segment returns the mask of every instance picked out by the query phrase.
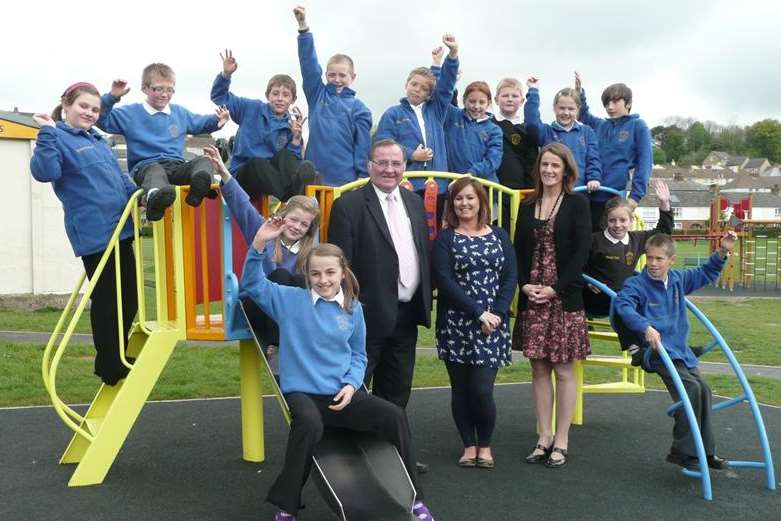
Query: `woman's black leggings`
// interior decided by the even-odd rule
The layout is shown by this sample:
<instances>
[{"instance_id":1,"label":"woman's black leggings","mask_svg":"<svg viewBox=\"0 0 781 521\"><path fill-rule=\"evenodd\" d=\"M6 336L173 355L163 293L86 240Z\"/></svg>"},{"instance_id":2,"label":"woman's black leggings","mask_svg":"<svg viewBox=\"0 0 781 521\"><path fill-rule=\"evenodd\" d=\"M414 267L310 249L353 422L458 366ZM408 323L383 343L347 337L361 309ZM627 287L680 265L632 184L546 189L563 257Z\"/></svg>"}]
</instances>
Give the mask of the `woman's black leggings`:
<instances>
[{"instance_id":1,"label":"woman's black leggings","mask_svg":"<svg viewBox=\"0 0 781 521\"><path fill-rule=\"evenodd\" d=\"M450 379L452 392L451 406L453 417L465 447L477 446L482 447L490 447L491 437L495 426L496 416L496 407L493 394L494 385L497 373L497 368L481 367L450 362L445 362Z\"/></svg>"}]
</instances>

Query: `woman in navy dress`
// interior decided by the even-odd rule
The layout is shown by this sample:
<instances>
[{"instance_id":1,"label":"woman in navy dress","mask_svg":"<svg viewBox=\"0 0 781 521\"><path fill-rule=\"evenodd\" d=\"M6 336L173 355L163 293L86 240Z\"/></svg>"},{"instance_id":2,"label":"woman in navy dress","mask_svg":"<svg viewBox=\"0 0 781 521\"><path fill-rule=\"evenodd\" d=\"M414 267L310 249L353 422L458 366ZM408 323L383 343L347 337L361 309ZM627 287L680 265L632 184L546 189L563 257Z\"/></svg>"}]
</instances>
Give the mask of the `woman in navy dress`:
<instances>
[{"instance_id":1,"label":"woman in navy dress","mask_svg":"<svg viewBox=\"0 0 781 521\"><path fill-rule=\"evenodd\" d=\"M485 191L477 180L468 176L459 179L451 185L448 195L446 220L448 225L437 237L432 254L434 273L438 286L436 340L439 358L445 361L452 388L452 413L464 446L464 453L457 463L463 467L493 468L494 462L490 444L496 418L493 390L498 368L511 364L511 338L508 327L509 309L517 283L515 254L509 236L503 229L489 225L490 205Z\"/></svg>"}]
</instances>

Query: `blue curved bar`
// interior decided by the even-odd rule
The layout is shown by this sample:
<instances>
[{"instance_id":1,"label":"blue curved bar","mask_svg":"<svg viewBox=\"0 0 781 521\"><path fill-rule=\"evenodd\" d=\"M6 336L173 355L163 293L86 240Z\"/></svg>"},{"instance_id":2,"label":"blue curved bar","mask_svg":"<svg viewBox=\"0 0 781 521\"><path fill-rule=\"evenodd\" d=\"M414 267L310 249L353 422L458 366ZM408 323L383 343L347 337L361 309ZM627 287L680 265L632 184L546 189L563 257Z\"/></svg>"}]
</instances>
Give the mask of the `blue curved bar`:
<instances>
[{"instance_id":1,"label":"blue curved bar","mask_svg":"<svg viewBox=\"0 0 781 521\"><path fill-rule=\"evenodd\" d=\"M615 189L608 187L604 186L600 186L600 188L596 191L608 193L619 197L626 198L627 196L627 191L619 191ZM585 186L579 186L573 189L576 192L583 192L587 191L587 187Z\"/></svg>"},{"instance_id":2,"label":"blue curved bar","mask_svg":"<svg viewBox=\"0 0 781 521\"><path fill-rule=\"evenodd\" d=\"M756 398L741 367L727 343L708 318L693 304L687 299L687 307L705 327L717 342L732 368L744 392L744 399L748 401L754 420L764 461L757 464L756 468L765 468L767 488L771 490L776 490L774 466L766 430Z\"/></svg>"},{"instance_id":3,"label":"blue curved bar","mask_svg":"<svg viewBox=\"0 0 781 521\"><path fill-rule=\"evenodd\" d=\"M719 402L711 408L715 411L727 408L746 401L751 409L758 435L764 461L759 462L747 461L730 461L729 466L737 468L755 468L766 469L767 489L776 490L774 466L766 430L757 401L744 373L727 343L709 319L692 303L686 298L687 307L714 338L704 349L704 353L710 351L717 345L721 348L743 389L743 395ZM666 350L660 350L660 356L673 380L681 400L671 405L666 412L671 417L680 407L684 407L689 422L693 432L701 471L682 470L685 475L702 479L703 495L706 500L712 500L712 493L706 458L699 428L689 400L682 383ZM583 273L585 282L596 287L611 298L611 316L613 312L612 302L616 293L603 283ZM645 352L643 366L648 367L653 350L649 349Z\"/></svg>"}]
</instances>

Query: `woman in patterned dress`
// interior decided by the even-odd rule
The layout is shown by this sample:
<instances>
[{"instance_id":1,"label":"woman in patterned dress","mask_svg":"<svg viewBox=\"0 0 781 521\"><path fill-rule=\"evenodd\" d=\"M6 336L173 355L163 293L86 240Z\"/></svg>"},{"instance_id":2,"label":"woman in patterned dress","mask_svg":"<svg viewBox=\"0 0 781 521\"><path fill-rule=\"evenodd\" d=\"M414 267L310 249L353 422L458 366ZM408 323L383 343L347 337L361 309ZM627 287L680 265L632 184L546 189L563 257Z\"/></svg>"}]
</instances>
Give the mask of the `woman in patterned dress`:
<instances>
[{"instance_id":1,"label":"woman in patterned dress","mask_svg":"<svg viewBox=\"0 0 781 521\"><path fill-rule=\"evenodd\" d=\"M490 207L485 190L474 178L467 176L454 181L448 192L446 221L449 225L437 236L432 255L434 275L438 284L436 339L439 358L445 361L452 388L452 413L464 446L464 452L458 463L463 467L493 468L494 462L490 444L496 418L493 388L498 368L511 364L511 339L508 327L510 306L517 282L515 253L509 236L503 229L489 225Z\"/></svg>"},{"instance_id":2,"label":"woman in patterned dress","mask_svg":"<svg viewBox=\"0 0 781 521\"><path fill-rule=\"evenodd\" d=\"M588 259L591 236L589 205L587 197L572 191L578 174L576 164L569 149L560 143L552 143L542 148L535 165L535 190L520 206L514 244L518 261L518 281L521 292L519 303L520 317L516 322L513 337L514 346L521 348L531 363L536 414L539 428L539 436L536 447L526 458L527 463L542 463L551 468L561 468L567 463L568 433L576 398L576 386L573 361L584 359L590 352L582 294L582 273ZM554 393L551 373L555 371L557 391L555 397L557 429L554 436L552 428Z\"/></svg>"}]
</instances>

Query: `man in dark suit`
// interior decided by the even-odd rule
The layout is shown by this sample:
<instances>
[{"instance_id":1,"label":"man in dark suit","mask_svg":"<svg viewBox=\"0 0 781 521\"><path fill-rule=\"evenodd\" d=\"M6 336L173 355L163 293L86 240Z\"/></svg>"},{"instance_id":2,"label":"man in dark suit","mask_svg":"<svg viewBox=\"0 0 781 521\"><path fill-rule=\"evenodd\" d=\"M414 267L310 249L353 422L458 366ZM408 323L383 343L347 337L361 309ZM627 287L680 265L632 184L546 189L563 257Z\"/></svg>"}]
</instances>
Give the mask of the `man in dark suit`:
<instances>
[{"instance_id":1,"label":"man in dark suit","mask_svg":"<svg viewBox=\"0 0 781 521\"><path fill-rule=\"evenodd\" d=\"M366 321L368 362L365 379L367 387L371 381L374 394L405 408L410 396L415 359L418 325L429 327L432 298L427 227L422 199L418 195L399 187L406 165L402 148L395 140L385 139L376 141L370 150L369 172L370 180L363 188L346 193L335 200L331 211L328 240L343 249L360 284L360 300L363 306Z\"/></svg>"}]
</instances>

